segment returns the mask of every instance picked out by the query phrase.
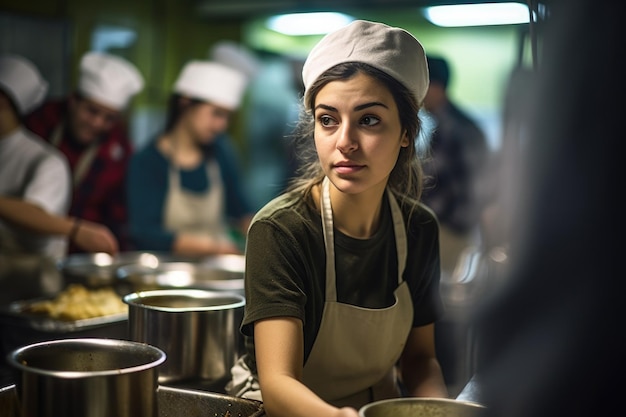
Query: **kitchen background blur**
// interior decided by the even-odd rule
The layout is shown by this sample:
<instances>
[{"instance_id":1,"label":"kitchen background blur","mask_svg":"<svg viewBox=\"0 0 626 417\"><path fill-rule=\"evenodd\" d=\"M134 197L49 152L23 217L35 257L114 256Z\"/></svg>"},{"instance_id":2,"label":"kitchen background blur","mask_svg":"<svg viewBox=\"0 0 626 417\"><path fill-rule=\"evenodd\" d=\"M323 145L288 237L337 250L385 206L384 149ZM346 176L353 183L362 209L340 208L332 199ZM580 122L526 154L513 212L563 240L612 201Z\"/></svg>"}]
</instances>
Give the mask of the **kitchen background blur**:
<instances>
[{"instance_id":1,"label":"kitchen background blur","mask_svg":"<svg viewBox=\"0 0 626 417\"><path fill-rule=\"evenodd\" d=\"M241 156L246 187L255 205L260 207L277 192L288 170L284 137L295 118L299 87L299 67L309 50L322 35L289 36L269 29L266 24L269 17L278 13L313 11L336 11L358 18L378 21L407 29L421 40L428 54L441 55L448 59L451 67L450 95L477 121L487 135L492 150L498 150L501 142L502 106L506 87L513 69L528 60L528 24L461 27L440 27L428 21L424 14L424 7L451 2L428 0L344 0L324 1L268 0L95 0L88 2L73 0L32 1L0 0L0 53L12 52L24 55L36 64L50 83L49 97L62 97L75 86L79 58L88 50L105 51L120 55L135 63L145 77L146 87L135 99L129 111L130 135L139 149L162 126L167 98L178 71L188 60L208 58L209 49L218 41L233 40L251 49L261 63L261 69L248 92L246 100L230 129Z\"/></svg>"},{"instance_id":2,"label":"kitchen background blur","mask_svg":"<svg viewBox=\"0 0 626 417\"><path fill-rule=\"evenodd\" d=\"M134 100L128 112L131 136L137 149L145 145L164 123L167 98L180 68L189 60L208 58L211 47L221 40L235 41L248 48L259 59L260 69L247 92L243 106L235 115L230 127L242 164L244 185L257 209L281 191L290 169L288 139L290 127L297 117L301 66L310 49L323 34L289 35L278 33L267 26L268 19L277 14L296 12L342 12L356 19L367 19L405 28L421 41L427 53L445 57L451 65L450 97L473 117L486 134L491 152L497 153L502 149L505 126L504 108L512 76L518 68L533 66L530 30L529 24L508 24L459 27L444 27L431 23L425 16L425 7L453 3L478 3L465 1L407 0L320 0L316 1L278 0L54 0L41 1L0 0L0 53L18 53L32 60L50 83L49 98L63 97L75 87L79 58L89 50L110 52L122 56L135 63L145 78L145 88ZM448 320L461 328L453 337L459 347L451 366L457 375L448 375L452 384L451 393L457 393L472 374L472 357L471 329L464 328L463 315L476 299L470 283L488 273L478 267L482 253L467 251L455 282L466 284L444 293L450 305ZM500 262L506 254L492 254L492 261Z\"/></svg>"}]
</instances>

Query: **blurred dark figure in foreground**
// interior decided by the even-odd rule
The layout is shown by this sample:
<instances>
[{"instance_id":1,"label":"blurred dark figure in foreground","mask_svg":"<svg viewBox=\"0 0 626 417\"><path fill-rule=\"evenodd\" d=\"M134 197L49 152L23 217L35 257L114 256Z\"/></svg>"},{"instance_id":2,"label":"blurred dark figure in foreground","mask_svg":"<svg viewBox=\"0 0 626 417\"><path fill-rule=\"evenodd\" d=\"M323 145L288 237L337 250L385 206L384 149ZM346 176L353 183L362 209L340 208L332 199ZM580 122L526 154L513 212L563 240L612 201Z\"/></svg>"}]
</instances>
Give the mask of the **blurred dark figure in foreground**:
<instances>
[{"instance_id":1,"label":"blurred dark figure in foreground","mask_svg":"<svg viewBox=\"0 0 626 417\"><path fill-rule=\"evenodd\" d=\"M478 365L482 402L488 406L488 415L514 417L592 416L608 409L610 415L623 408L623 379L626 372L626 339L623 334L623 278L617 267L623 260L624 200L613 182L620 177L623 155L623 107L612 104L625 96L625 49L614 41L623 37L623 17L601 0L581 0L576 2L550 1L550 16L541 35L543 49L534 89L533 112L524 154L525 169L517 175L523 182L516 196L518 210L510 215L516 223L511 242L511 265L502 285L478 315L479 334Z\"/></svg>"}]
</instances>

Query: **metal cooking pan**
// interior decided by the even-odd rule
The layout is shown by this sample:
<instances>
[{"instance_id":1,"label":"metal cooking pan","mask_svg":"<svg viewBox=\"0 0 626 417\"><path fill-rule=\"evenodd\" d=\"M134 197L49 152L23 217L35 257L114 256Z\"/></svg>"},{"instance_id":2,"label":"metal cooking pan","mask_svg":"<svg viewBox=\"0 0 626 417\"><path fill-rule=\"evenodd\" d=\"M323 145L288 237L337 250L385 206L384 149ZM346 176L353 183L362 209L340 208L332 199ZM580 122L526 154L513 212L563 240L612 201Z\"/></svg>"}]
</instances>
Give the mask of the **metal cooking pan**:
<instances>
[{"instance_id":1,"label":"metal cooking pan","mask_svg":"<svg viewBox=\"0 0 626 417\"><path fill-rule=\"evenodd\" d=\"M241 255L218 255L204 258L195 262L167 261L152 265L136 263L120 267L117 271L117 276L121 282L127 283L134 291L174 288L192 288L232 292L244 295L244 283L245 257Z\"/></svg>"},{"instance_id":2,"label":"metal cooking pan","mask_svg":"<svg viewBox=\"0 0 626 417\"><path fill-rule=\"evenodd\" d=\"M173 255L164 253L152 252L122 252L114 256L104 253L82 253L69 255L60 263L59 267L65 278L68 283L80 283L92 287L116 284L116 272L118 268L127 265L139 265L147 267L156 267L162 262L170 262L176 259Z\"/></svg>"},{"instance_id":3,"label":"metal cooking pan","mask_svg":"<svg viewBox=\"0 0 626 417\"><path fill-rule=\"evenodd\" d=\"M416 397L404 397L373 402L364 406L359 409L359 417L481 417L484 413L485 407L480 404L468 401L442 398Z\"/></svg>"}]
</instances>

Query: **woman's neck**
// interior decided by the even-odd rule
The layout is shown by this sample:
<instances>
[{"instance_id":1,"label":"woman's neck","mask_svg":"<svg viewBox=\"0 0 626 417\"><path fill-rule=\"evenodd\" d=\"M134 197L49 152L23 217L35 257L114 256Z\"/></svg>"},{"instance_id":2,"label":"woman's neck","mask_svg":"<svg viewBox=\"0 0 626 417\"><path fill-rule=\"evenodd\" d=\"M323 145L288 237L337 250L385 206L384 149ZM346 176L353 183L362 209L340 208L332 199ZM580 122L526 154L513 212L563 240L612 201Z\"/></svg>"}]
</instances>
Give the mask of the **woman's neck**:
<instances>
[{"instance_id":1,"label":"woman's neck","mask_svg":"<svg viewBox=\"0 0 626 417\"><path fill-rule=\"evenodd\" d=\"M334 227L349 236L361 239L369 238L376 233L380 225L382 201L385 188L375 188L363 193L355 194L347 194L343 193L330 184L330 193L333 216Z\"/></svg>"},{"instance_id":2,"label":"woman's neck","mask_svg":"<svg viewBox=\"0 0 626 417\"><path fill-rule=\"evenodd\" d=\"M202 150L191 136L183 129L177 128L163 135L159 142L159 149L165 154L178 166L182 168L192 168L197 166L202 160L203 155Z\"/></svg>"}]
</instances>

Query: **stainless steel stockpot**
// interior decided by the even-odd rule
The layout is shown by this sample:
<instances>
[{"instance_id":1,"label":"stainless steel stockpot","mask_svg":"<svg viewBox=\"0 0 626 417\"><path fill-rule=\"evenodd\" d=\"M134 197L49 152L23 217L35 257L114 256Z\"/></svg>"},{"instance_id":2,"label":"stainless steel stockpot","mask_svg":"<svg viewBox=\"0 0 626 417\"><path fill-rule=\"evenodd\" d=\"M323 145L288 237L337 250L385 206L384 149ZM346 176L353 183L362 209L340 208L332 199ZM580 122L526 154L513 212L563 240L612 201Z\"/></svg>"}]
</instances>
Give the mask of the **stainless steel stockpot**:
<instances>
[{"instance_id":1,"label":"stainless steel stockpot","mask_svg":"<svg viewBox=\"0 0 626 417\"><path fill-rule=\"evenodd\" d=\"M161 350L151 345L124 340L89 338L81 339L64 339L37 343L18 348L9 354L8 362L16 371L16 388L21 415L31 417L158 417L158 366L166 360L166 354Z\"/></svg>"},{"instance_id":2,"label":"stainless steel stockpot","mask_svg":"<svg viewBox=\"0 0 626 417\"><path fill-rule=\"evenodd\" d=\"M186 288L143 291L128 294L123 299L129 306L129 338L134 341L147 343L158 347L166 352L168 360L159 370L159 383L163 384L188 380L209 382L226 378L239 355L240 337L239 328L243 315L245 299L242 295L228 292Z\"/></svg>"}]
</instances>

